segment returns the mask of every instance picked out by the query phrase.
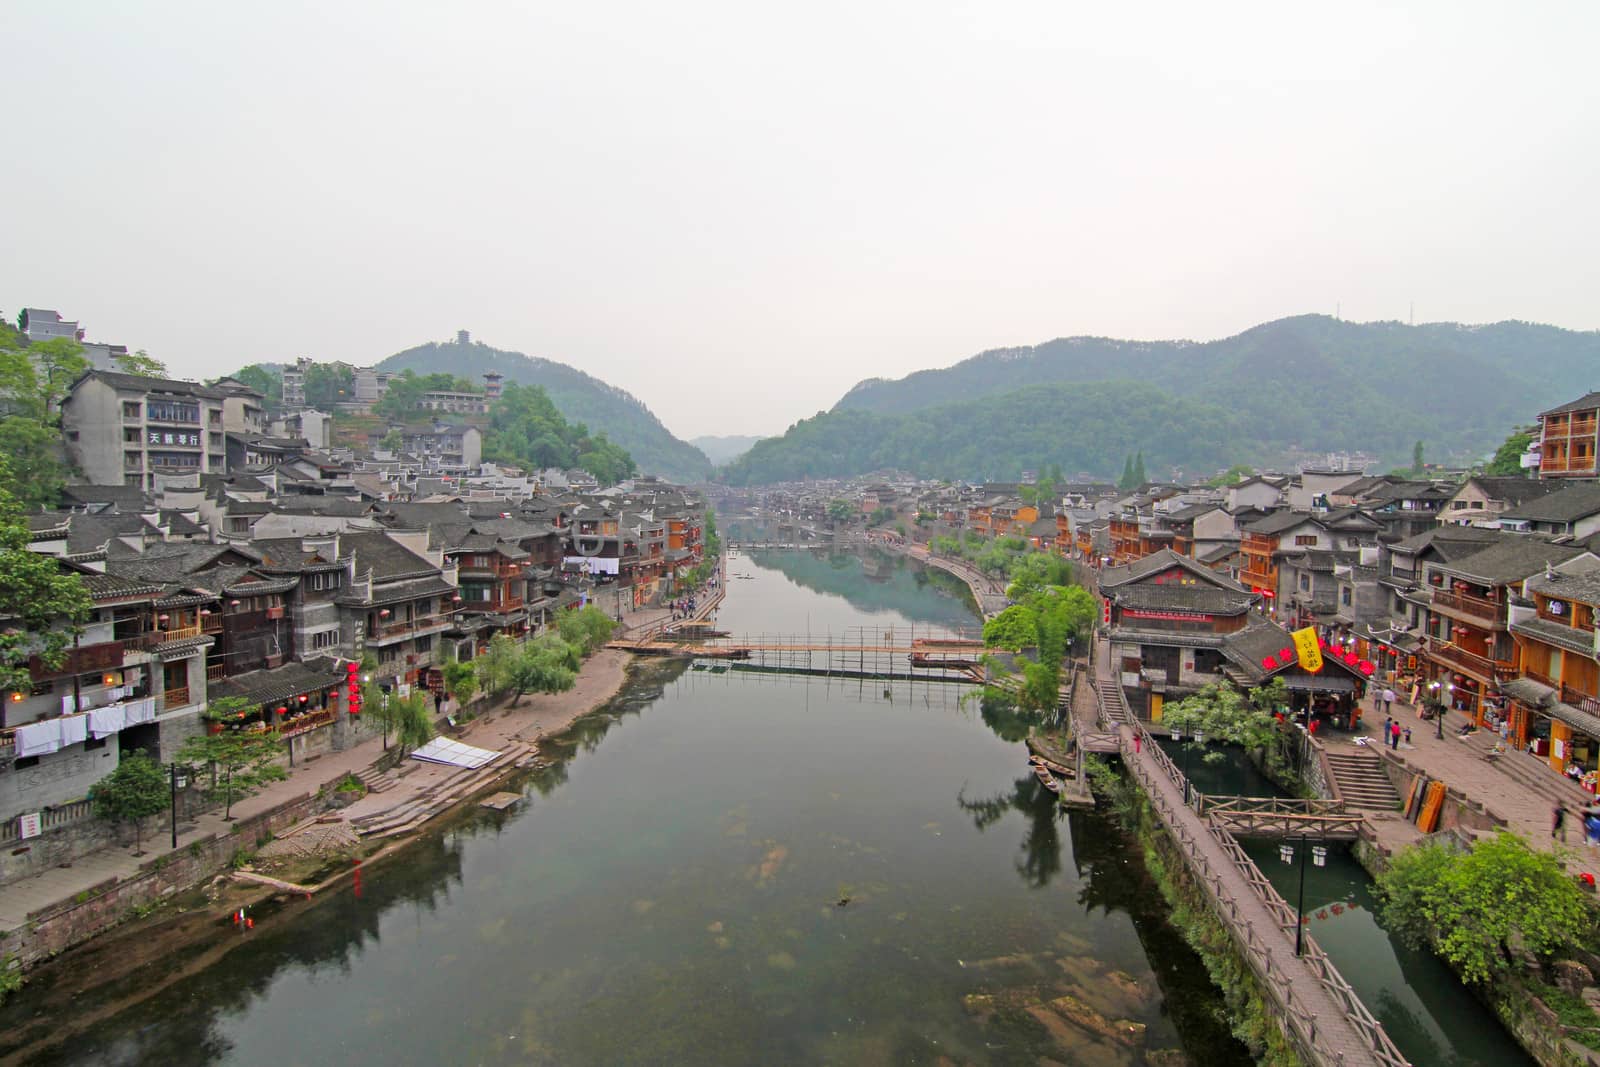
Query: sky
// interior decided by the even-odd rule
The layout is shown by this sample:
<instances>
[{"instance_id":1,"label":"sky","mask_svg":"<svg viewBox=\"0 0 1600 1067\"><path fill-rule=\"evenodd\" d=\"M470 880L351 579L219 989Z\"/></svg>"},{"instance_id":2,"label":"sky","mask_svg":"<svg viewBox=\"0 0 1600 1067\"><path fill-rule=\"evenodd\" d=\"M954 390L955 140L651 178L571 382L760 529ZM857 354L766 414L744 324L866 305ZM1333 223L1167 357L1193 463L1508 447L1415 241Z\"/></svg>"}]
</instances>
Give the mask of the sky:
<instances>
[{"instance_id":1,"label":"sky","mask_svg":"<svg viewBox=\"0 0 1600 1067\"><path fill-rule=\"evenodd\" d=\"M858 380L947 365L986 349L1074 335L1211 340L1287 315L1318 311L1357 320L1540 321L1577 329L1600 329L1600 81L1593 68L1600 4L1471 2L1388 4L754 3L113 3L9 0L0 81L10 143L0 174L0 313L45 306L85 323L89 339L149 350L180 377L214 377L248 363L308 357L364 364L465 328L484 343L572 364L641 398L676 434L772 434L831 405Z\"/></svg>"}]
</instances>

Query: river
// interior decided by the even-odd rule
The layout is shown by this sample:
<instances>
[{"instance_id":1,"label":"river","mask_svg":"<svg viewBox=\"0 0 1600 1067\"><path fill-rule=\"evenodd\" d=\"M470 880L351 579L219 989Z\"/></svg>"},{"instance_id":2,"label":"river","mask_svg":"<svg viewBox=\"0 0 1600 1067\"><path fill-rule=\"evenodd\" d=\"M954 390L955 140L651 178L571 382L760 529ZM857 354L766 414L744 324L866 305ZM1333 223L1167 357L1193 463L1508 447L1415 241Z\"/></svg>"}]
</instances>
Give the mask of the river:
<instances>
[{"instance_id":1,"label":"river","mask_svg":"<svg viewBox=\"0 0 1600 1067\"><path fill-rule=\"evenodd\" d=\"M708 1064L1038 1063L1123 1064L1248 1064L1199 962L1172 930L1139 858L1105 815L1061 813L1029 776L1013 722L989 723L952 683L797 678L654 663L547 754L557 765L525 780L526 800L508 812L471 809L326 898L263 911L253 932L219 924L209 940L109 986L69 1000L62 971L50 972L0 1010L0 1054L26 1047L31 1062L69 1064L695 1063ZM851 628L974 627L963 590L904 561L787 553L734 558L722 624L735 631L836 633Z\"/></svg>"}]
</instances>

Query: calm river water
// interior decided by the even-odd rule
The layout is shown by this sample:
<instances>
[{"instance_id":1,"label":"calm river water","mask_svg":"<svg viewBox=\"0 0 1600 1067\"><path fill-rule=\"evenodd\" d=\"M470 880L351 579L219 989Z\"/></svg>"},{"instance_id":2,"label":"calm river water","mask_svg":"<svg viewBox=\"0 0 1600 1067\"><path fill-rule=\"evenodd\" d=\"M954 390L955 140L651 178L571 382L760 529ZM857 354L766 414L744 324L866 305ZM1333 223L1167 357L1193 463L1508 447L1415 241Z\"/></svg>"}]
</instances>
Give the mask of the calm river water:
<instances>
[{"instance_id":1,"label":"calm river water","mask_svg":"<svg viewBox=\"0 0 1600 1067\"><path fill-rule=\"evenodd\" d=\"M0 1010L0 1054L31 1042L34 1062L82 1064L791 1064L1040 1063L1128 1065L1192 1062L1218 1067L1249 1062L1229 1034L1202 967L1162 919L1165 907L1109 819L1059 813L1030 778L1013 723L990 723L949 684L798 678L652 664L615 703L583 721L557 755L558 766L525 782L526 801L505 814L474 809L364 876L363 886L263 917L251 934L217 931L236 946L193 974L172 978L172 960L64 1007L41 983ZM722 624L734 632L840 632L851 627L974 626L963 590L904 563L787 553L735 559Z\"/></svg>"}]
</instances>

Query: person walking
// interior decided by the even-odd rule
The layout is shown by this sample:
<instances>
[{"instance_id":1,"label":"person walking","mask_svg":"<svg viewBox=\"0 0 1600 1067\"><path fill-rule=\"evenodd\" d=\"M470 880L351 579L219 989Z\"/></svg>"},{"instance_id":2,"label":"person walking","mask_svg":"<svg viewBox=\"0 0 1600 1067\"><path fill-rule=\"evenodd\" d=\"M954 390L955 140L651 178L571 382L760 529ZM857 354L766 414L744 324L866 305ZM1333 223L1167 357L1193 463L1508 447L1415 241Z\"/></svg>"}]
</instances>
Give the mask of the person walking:
<instances>
[{"instance_id":1,"label":"person walking","mask_svg":"<svg viewBox=\"0 0 1600 1067\"><path fill-rule=\"evenodd\" d=\"M1390 732L1391 749L1398 751L1402 729L1398 722L1391 723Z\"/></svg>"},{"instance_id":2,"label":"person walking","mask_svg":"<svg viewBox=\"0 0 1600 1067\"><path fill-rule=\"evenodd\" d=\"M1553 841L1559 839L1563 845L1566 841L1565 825L1567 810L1564 804L1558 801L1553 809L1551 837Z\"/></svg>"},{"instance_id":3,"label":"person walking","mask_svg":"<svg viewBox=\"0 0 1600 1067\"><path fill-rule=\"evenodd\" d=\"M1386 687L1383 691L1383 697L1386 713L1392 712L1392 705L1397 698L1392 688Z\"/></svg>"},{"instance_id":4,"label":"person walking","mask_svg":"<svg viewBox=\"0 0 1600 1067\"><path fill-rule=\"evenodd\" d=\"M1386 716L1383 726L1381 735L1381 740L1387 742L1393 724L1393 720L1392 716Z\"/></svg>"},{"instance_id":5,"label":"person walking","mask_svg":"<svg viewBox=\"0 0 1600 1067\"><path fill-rule=\"evenodd\" d=\"M1142 752L1142 733L1136 729L1133 736L1134 749L1136 756Z\"/></svg>"}]
</instances>

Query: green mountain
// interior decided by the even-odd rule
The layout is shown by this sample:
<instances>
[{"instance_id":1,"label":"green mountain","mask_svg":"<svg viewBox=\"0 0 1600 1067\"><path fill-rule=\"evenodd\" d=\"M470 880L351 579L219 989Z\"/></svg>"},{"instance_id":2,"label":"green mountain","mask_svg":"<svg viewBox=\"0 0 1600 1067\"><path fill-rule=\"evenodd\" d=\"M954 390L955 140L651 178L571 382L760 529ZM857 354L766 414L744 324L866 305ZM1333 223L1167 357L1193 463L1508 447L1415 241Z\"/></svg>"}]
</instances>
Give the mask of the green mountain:
<instances>
[{"instance_id":1,"label":"green mountain","mask_svg":"<svg viewBox=\"0 0 1600 1067\"><path fill-rule=\"evenodd\" d=\"M1125 382L1039 385L1014 393L941 406L907 414L881 414L856 410L834 410L799 422L781 437L764 439L722 473L731 485L761 484L815 477L850 477L892 467L929 478L1015 480L1024 469L1041 470L1056 462L1069 471L1114 472L1127 456L1142 449L1151 468L1181 455L1209 470L1242 449L1249 440L1249 424L1230 408L1174 396L1151 385Z\"/></svg>"},{"instance_id":2,"label":"green mountain","mask_svg":"<svg viewBox=\"0 0 1600 1067\"><path fill-rule=\"evenodd\" d=\"M1320 315L1274 321L1217 342L1142 342L1082 337L984 353L945 369L922 371L895 381L875 379L859 383L828 413L796 425L783 437L762 442L728 472L729 479L757 482L804 476L837 476L889 466L952 477L1006 477L1050 463L1114 478L1127 455L1142 449L1152 472L1175 464L1191 471L1279 460L1288 450L1365 450L1399 466L1420 438L1432 459L1470 459L1489 455L1514 425L1530 423L1538 412L1588 391L1600 362L1600 334L1520 322L1489 325L1348 323ZM836 435L836 459L823 445ZM934 452L915 456L913 440Z\"/></svg>"},{"instance_id":3,"label":"green mountain","mask_svg":"<svg viewBox=\"0 0 1600 1067\"><path fill-rule=\"evenodd\" d=\"M689 441L708 457L715 466L722 466L728 464L749 450L761 437L753 436L725 435L723 436L703 436L694 438Z\"/></svg>"},{"instance_id":4,"label":"green mountain","mask_svg":"<svg viewBox=\"0 0 1600 1067\"><path fill-rule=\"evenodd\" d=\"M566 420L584 424L590 431L601 432L630 453L641 471L679 482L703 482L710 474L711 464L706 455L692 445L673 436L643 403L629 393L564 364L488 346L480 342L427 343L398 353L378 363L379 369L396 372L410 368L418 373L446 372L477 381L484 373L499 372L509 382L542 386Z\"/></svg>"}]
</instances>

